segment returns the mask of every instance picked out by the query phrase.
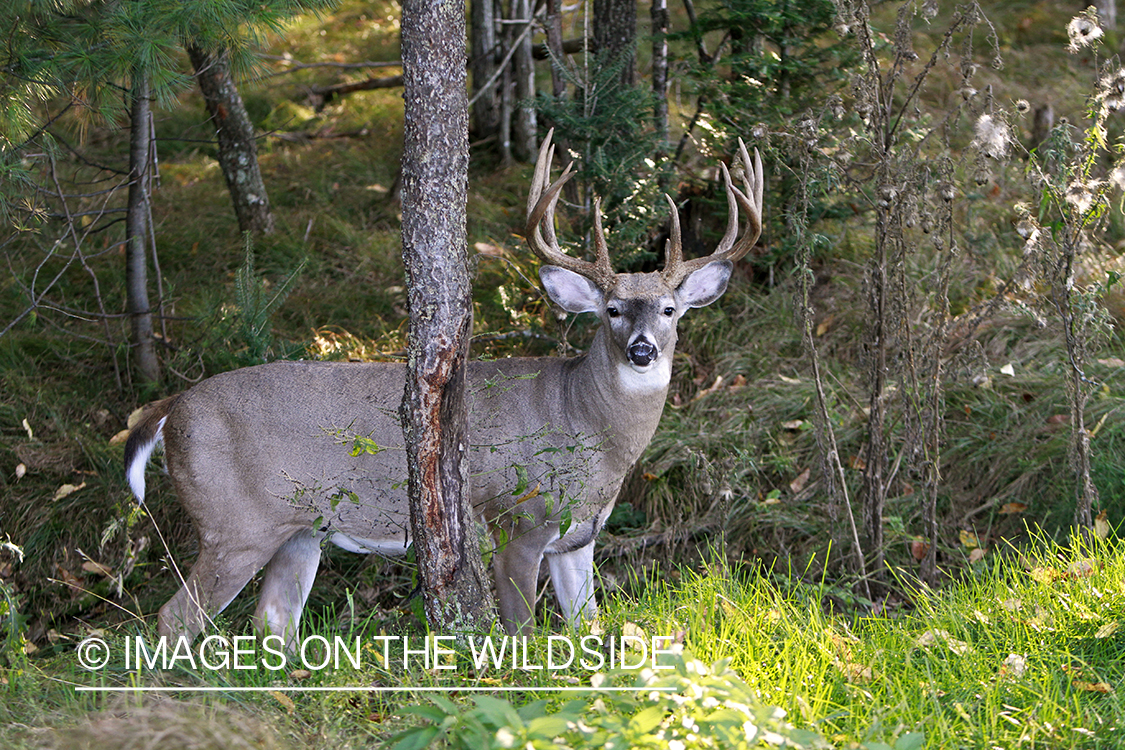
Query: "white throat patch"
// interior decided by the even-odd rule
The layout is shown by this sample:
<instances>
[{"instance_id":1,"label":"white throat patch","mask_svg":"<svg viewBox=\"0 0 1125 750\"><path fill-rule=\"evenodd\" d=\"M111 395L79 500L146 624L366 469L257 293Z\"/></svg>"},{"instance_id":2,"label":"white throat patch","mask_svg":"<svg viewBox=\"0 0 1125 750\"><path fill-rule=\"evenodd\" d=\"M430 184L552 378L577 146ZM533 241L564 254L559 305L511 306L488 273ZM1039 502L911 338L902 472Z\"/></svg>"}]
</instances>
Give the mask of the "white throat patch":
<instances>
[{"instance_id":1,"label":"white throat patch","mask_svg":"<svg viewBox=\"0 0 1125 750\"><path fill-rule=\"evenodd\" d=\"M630 363L619 363L617 368L619 382L622 388L626 393L649 394L664 390L669 386L671 374L671 357L663 356L644 370L640 370Z\"/></svg>"}]
</instances>

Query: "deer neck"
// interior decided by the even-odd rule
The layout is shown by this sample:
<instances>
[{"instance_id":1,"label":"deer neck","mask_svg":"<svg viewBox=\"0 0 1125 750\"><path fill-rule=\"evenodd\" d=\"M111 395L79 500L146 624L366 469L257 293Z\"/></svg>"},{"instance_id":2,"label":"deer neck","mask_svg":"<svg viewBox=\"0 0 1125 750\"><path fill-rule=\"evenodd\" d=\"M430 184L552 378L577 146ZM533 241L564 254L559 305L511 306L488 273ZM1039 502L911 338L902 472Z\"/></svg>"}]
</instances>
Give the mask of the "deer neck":
<instances>
[{"instance_id":1,"label":"deer neck","mask_svg":"<svg viewBox=\"0 0 1125 750\"><path fill-rule=\"evenodd\" d=\"M665 351L651 369L643 373L637 372L615 349L602 327L597 332L589 350L584 356L577 358L567 385L569 402L573 413L579 415L590 433L605 432L606 448L630 468L652 438L660 419L670 383L672 350Z\"/></svg>"}]
</instances>

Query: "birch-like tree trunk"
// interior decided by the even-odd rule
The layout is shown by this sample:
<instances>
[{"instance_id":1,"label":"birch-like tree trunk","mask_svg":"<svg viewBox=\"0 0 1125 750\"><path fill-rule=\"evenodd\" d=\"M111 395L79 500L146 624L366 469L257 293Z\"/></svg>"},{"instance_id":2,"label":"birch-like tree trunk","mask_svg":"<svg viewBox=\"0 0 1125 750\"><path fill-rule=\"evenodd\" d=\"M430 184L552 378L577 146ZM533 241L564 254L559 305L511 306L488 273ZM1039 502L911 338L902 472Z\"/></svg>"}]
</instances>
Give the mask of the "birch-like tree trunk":
<instances>
[{"instance_id":1,"label":"birch-like tree trunk","mask_svg":"<svg viewBox=\"0 0 1125 750\"><path fill-rule=\"evenodd\" d=\"M160 379L160 365L156 351L152 315L148 293L147 254L149 188L151 133L150 83L146 72L138 69L131 84L130 133L130 177L127 200L125 249L126 255L126 278L127 310L130 321L135 370L142 383L157 383Z\"/></svg>"},{"instance_id":2,"label":"birch-like tree trunk","mask_svg":"<svg viewBox=\"0 0 1125 750\"><path fill-rule=\"evenodd\" d=\"M434 631L454 634L487 631L494 617L490 582L486 577L467 489L467 424L465 396L467 362L472 320L466 230L468 155L468 113L466 92L465 11L463 2L405 0L401 32L405 100L404 153L402 163L402 232L410 314L407 379L402 414L408 464L412 538L422 583L427 620Z\"/></svg>"},{"instance_id":3,"label":"birch-like tree trunk","mask_svg":"<svg viewBox=\"0 0 1125 750\"><path fill-rule=\"evenodd\" d=\"M191 45L187 49L217 137L218 160L226 181L241 231L256 234L268 234L274 230L274 218L270 209L268 196L260 170L254 129L232 76L228 54L224 51L212 53Z\"/></svg>"}]
</instances>

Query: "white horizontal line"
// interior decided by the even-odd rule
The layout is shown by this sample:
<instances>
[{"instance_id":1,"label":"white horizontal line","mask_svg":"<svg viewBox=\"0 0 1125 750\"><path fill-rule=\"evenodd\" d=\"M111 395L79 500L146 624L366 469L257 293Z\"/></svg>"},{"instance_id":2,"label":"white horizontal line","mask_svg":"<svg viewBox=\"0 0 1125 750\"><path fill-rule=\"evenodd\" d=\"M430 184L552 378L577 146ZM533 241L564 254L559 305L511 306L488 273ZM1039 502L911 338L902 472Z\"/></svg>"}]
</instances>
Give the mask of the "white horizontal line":
<instances>
[{"instance_id":1,"label":"white horizontal line","mask_svg":"<svg viewBox=\"0 0 1125 750\"><path fill-rule=\"evenodd\" d=\"M206 686L160 686L142 687L114 686L105 687L91 686L75 686L76 692L652 692L672 692L677 689L673 687L607 687L603 688L585 687L502 687L458 686L440 687L429 686L409 687L345 686L309 686L305 687L291 686L269 687L243 686L218 687Z\"/></svg>"}]
</instances>

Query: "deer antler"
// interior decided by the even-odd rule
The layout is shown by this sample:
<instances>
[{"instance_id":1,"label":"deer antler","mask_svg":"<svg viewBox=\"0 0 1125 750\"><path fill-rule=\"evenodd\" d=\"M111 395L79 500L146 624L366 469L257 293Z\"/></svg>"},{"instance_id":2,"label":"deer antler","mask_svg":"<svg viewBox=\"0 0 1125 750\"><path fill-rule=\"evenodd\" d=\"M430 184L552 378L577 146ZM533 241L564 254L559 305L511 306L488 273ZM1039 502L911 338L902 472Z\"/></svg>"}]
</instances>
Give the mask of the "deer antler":
<instances>
[{"instance_id":1,"label":"deer antler","mask_svg":"<svg viewBox=\"0 0 1125 750\"><path fill-rule=\"evenodd\" d=\"M594 263L566 255L560 247L554 229L554 211L561 189L574 174L572 165L568 165L560 177L547 188L555 148L551 143L553 129L548 132L540 149L529 192L525 233L530 249L545 263L567 269L593 281L602 291L607 291L614 286L616 275L611 265L601 223L600 200L594 200L594 239L596 258Z\"/></svg>"},{"instance_id":2,"label":"deer antler","mask_svg":"<svg viewBox=\"0 0 1125 750\"><path fill-rule=\"evenodd\" d=\"M744 190L740 190L734 186L726 164L721 164L728 200L728 225L724 236L712 255L683 261L680 226L677 207L670 197L665 196L671 208L671 236L667 244L665 265L661 273L666 282L674 288L695 270L715 260L737 261L746 254L761 234L764 181L762 163L756 148L752 162L743 142L739 138L739 147L742 164ZM739 227L738 212L739 205L744 209L749 219L746 231L736 240Z\"/></svg>"}]
</instances>

